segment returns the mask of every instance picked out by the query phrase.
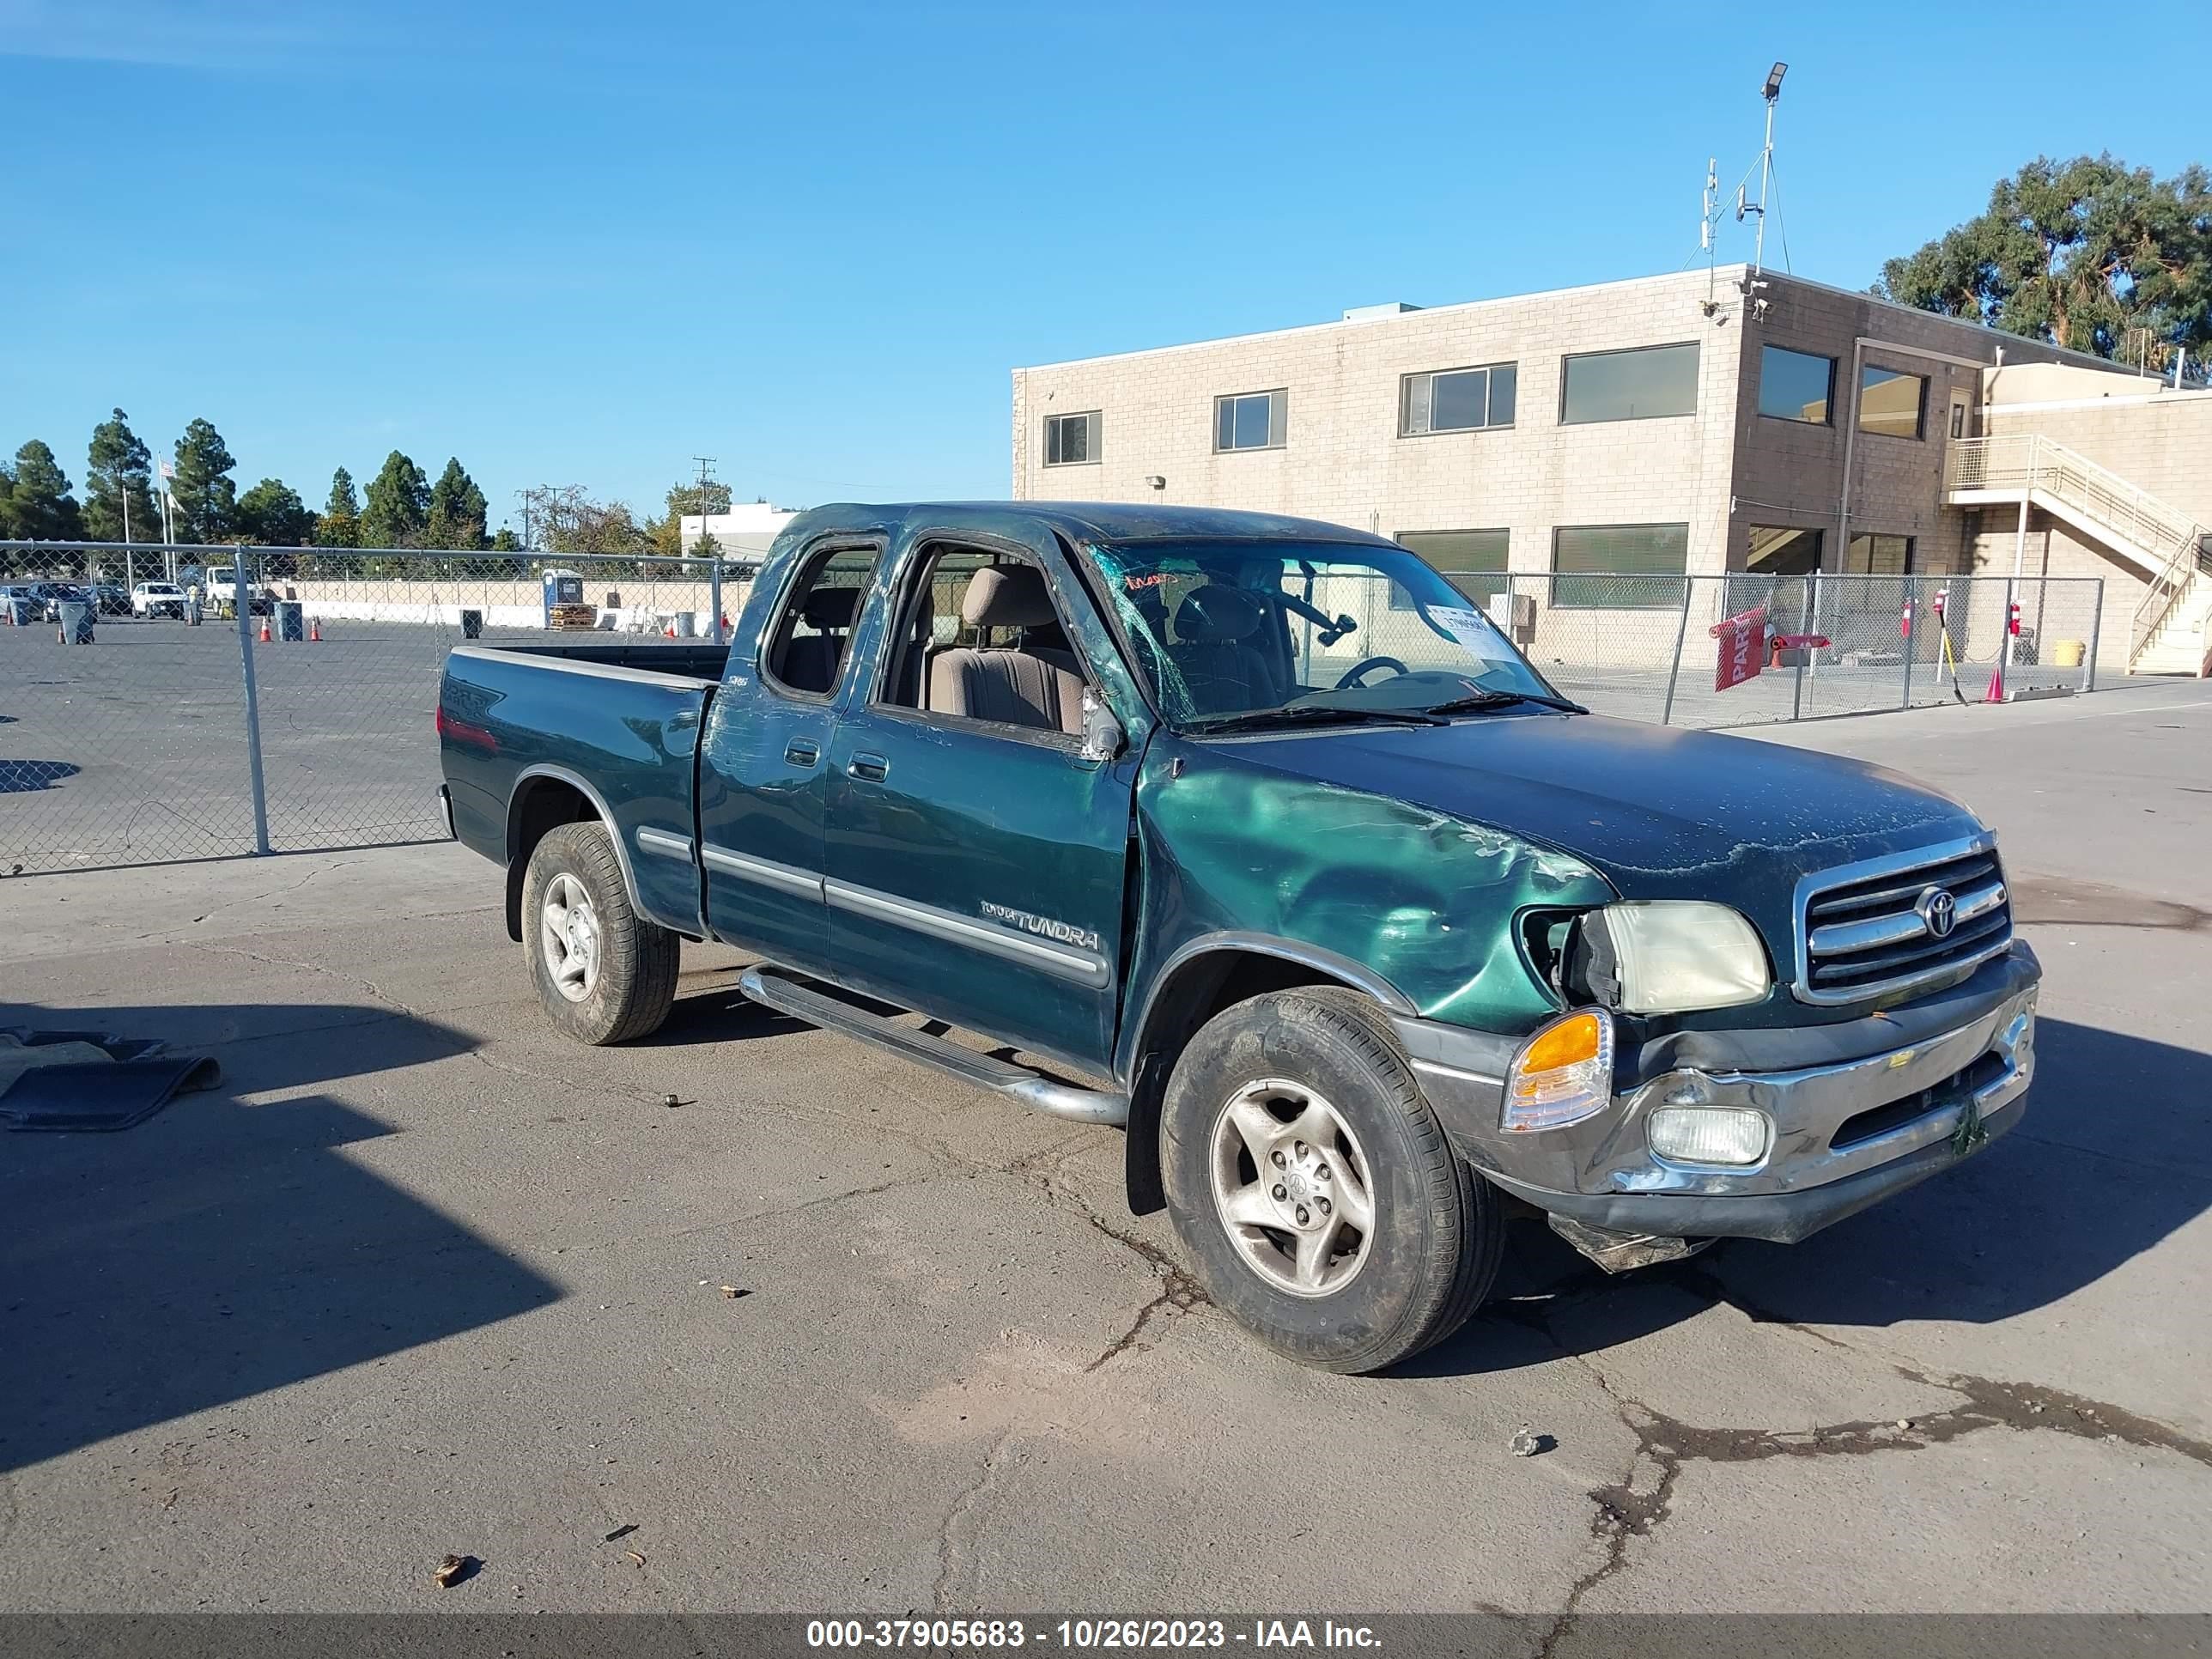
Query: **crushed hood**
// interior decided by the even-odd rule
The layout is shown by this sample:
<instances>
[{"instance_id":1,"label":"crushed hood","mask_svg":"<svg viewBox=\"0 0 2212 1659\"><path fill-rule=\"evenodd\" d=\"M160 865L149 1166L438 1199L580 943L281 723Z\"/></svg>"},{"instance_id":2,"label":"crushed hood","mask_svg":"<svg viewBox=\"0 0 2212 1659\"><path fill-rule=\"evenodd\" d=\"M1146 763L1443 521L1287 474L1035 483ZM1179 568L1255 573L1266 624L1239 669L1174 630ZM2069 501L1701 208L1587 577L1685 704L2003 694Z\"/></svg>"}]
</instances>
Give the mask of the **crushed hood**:
<instances>
[{"instance_id":1,"label":"crushed hood","mask_svg":"<svg viewBox=\"0 0 2212 1659\"><path fill-rule=\"evenodd\" d=\"M1569 852L1596 869L1626 898L1703 897L1735 904L1782 939L1795 927L1789 910L1796 878L1814 870L1977 833L1980 827L1966 808L1934 787L1876 765L1776 744L1597 716L1504 712L1435 727L1352 727L1255 738L1236 744L1245 761L1420 805Z\"/></svg>"}]
</instances>

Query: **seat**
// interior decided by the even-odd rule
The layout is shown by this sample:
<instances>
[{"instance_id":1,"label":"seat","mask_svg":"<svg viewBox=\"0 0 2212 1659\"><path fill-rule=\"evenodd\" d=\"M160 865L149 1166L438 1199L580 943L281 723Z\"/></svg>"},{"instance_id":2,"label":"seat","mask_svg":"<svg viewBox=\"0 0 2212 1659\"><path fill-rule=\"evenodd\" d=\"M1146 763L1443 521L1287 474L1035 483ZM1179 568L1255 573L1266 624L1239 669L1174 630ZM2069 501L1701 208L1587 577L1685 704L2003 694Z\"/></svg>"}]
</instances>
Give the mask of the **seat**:
<instances>
[{"instance_id":1,"label":"seat","mask_svg":"<svg viewBox=\"0 0 2212 1659\"><path fill-rule=\"evenodd\" d=\"M1233 713L1279 706L1285 697L1265 655L1252 643L1268 616L1264 601L1242 589L1208 584L1186 595L1174 615L1175 641L1167 647L1169 657L1184 680L1195 711L1200 714Z\"/></svg>"},{"instance_id":2,"label":"seat","mask_svg":"<svg viewBox=\"0 0 2212 1659\"><path fill-rule=\"evenodd\" d=\"M859 607L862 590L848 586L823 586L812 588L800 605L800 617L817 632L787 638L776 677L793 690L825 694L836 686L847 639Z\"/></svg>"},{"instance_id":3,"label":"seat","mask_svg":"<svg viewBox=\"0 0 2212 1659\"><path fill-rule=\"evenodd\" d=\"M957 647L939 653L929 665L927 706L931 710L985 721L1081 735L1085 682L1060 627L1042 571L1030 565L985 567L970 578L961 608L964 625L982 629L1023 629L1024 643L1018 647L981 649ZM1031 638L1058 639L1059 645L1030 645Z\"/></svg>"}]
</instances>

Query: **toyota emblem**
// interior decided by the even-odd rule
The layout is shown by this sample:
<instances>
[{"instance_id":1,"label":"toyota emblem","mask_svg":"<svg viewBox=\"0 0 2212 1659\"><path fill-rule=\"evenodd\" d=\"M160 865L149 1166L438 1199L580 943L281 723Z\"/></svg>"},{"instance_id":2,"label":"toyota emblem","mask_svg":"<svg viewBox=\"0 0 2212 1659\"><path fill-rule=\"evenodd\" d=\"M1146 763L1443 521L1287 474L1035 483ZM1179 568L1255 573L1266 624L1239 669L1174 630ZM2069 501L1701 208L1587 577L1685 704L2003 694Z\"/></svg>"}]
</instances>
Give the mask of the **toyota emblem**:
<instances>
[{"instance_id":1,"label":"toyota emblem","mask_svg":"<svg viewBox=\"0 0 2212 1659\"><path fill-rule=\"evenodd\" d=\"M1939 886L1931 886L1923 890L1915 902L1914 908L1929 936L1940 939L1950 936L1956 924L1956 900L1952 891Z\"/></svg>"}]
</instances>

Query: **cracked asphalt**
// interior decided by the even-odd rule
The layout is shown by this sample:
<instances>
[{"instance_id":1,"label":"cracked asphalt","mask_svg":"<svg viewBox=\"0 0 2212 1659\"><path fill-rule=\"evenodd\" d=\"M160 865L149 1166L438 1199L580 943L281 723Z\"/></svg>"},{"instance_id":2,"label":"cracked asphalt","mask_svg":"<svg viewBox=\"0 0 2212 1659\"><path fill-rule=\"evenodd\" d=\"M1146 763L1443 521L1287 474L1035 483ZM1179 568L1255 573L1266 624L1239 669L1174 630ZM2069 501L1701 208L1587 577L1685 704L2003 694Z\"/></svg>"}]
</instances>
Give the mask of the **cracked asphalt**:
<instances>
[{"instance_id":1,"label":"cracked asphalt","mask_svg":"<svg viewBox=\"0 0 2212 1659\"><path fill-rule=\"evenodd\" d=\"M1548 1615L1547 1651L1586 1615L1623 1611L2202 1611L2210 1607L2212 1227L2211 688L2165 682L2064 703L1927 710L1765 735L1884 760L1960 794L2001 829L2026 933L2047 965L2040 1075L2024 1127L1956 1171L1795 1248L1728 1245L1677 1266L1607 1279L1539 1227L1518 1226L1498 1300L1459 1337L1395 1376L1352 1381L1299 1370L1245 1340L1184 1274L1165 1219L1127 1215L1118 1134L1049 1120L738 1000L734 951L689 951L677 1014L646 1044L587 1051L551 1036L502 925L493 867L446 845L5 881L0 1024L94 1025L214 1052L226 1081L119 1136L0 1135L0 1607L42 1610L337 1609L1174 1613L1495 1609ZM428 1576L449 1551L483 1564L450 1590ZM1555 1443L1527 1459L1507 1449L1523 1425Z\"/></svg>"}]
</instances>

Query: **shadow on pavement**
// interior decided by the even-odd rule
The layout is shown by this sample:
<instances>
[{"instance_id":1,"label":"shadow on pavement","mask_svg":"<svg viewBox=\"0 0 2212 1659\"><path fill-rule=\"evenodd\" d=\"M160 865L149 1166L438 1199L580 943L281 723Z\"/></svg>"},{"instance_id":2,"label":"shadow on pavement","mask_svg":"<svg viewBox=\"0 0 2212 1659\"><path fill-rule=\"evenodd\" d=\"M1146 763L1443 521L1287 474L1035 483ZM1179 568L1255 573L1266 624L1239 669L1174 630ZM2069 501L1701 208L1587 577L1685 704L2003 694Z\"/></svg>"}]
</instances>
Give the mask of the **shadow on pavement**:
<instances>
[{"instance_id":1,"label":"shadow on pavement","mask_svg":"<svg viewBox=\"0 0 2212 1659\"><path fill-rule=\"evenodd\" d=\"M0 794L34 792L49 788L59 782L77 775L81 769L77 765L65 762L30 760L21 761L0 760Z\"/></svg>"},{"instance_id":2,"label":"shadow on pavement","mask_svg":"<svg viewBox=\"0 0 2212 1659\"><path fill-rule=\"evenodd\" d=\"M2039 1024L2037 1074L2022 1123L1979 1156L1793 1246L1729 1241L1685 1262L1608 1278L1537 1221L1515 1225L1492 1304L1458 1336L1404 1367L1412 1375L1455 1375L1519 1368L1629 1341L1681 1320L1717 1298L1760 1321L1881 1328L1907 1321L1993 1322L2051 1304L2100 1279L2212 1207L2212 1055L2057 1019ZM1572 1322L1551 1321L1547 1311L1571 1300L1577 1310Z\"/></svg>"},{"instance_id":3,"label":"shadow on pavement","mask_svg":"<svg viewBox=\"0 0 2212 1659\"><path fill-rule=\"evenodd\" d=\"M562 1291L458 1223L365 1169L340 1149L395 1132L390 1126L323 1093L246 1107L234 1092L306 1086L448 1057L474 1046L461 1032L386 1009L322 1006L63 1011L0 1004L0 1024L96 1025L124 1034L159 1035L183 1014L247 1036L222 1059L251 1080L179 1099L149 1121L118 1134L0 1134L0 1468L3 1471L501 1320L556 1301Z\"/></svg>"}]
</instances>

